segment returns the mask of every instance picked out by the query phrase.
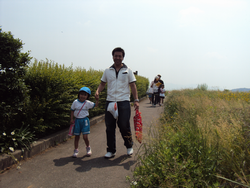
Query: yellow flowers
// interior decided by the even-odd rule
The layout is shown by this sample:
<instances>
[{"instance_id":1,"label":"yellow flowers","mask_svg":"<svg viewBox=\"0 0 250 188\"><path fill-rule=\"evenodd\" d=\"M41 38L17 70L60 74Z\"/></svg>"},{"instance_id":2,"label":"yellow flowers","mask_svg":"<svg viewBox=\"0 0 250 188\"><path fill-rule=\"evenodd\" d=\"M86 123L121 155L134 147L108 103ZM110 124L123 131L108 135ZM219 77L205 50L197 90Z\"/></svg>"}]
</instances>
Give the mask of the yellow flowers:
<instances>
[{"instance_id":1,"label":"yellow flowers","mask_svg":"<svg viewBox=\"0 0 250 188\"><path fill-rule=\"evenodd\" d=\"M224 99L228 101L233 100L240 100L248 102L250 102L250 92L230 92L224 93L226 92L221 92L218 94L219 98Z\"/></svg>"}]
</instances>

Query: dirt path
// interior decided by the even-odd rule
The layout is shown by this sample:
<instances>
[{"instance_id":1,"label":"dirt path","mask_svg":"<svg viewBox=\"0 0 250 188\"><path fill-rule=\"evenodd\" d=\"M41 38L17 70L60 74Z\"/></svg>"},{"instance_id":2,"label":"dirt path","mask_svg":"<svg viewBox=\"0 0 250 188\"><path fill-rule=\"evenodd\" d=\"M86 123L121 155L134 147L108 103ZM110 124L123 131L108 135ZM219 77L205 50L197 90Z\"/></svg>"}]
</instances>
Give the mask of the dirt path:
<instances>
[{"instance_id":1,"label":"dirt path","mask_svg":"<svg viewBox=\"0 0 250 188\"><path fill-rule=\"evenodd\" d=\"M117 127L116 139L117 149L116 156L111 159L106 159L103 157L106 152L106 144L105 123L103 121L95 125L91 126L91 133L89 136L91 148L93 153L91 157L85 157L86 152L83 140L81 139L78 158L72 158L74 140L72 139L55 147L51 148L44 152L22 163L20 170L12 169L0 175L0 188L59 188L83 187L96 188L125 188L130 187L128 182L126 180L126 176L132 177L132 171L134 168L136 161L135 155L129 158L126 154L126 149L119 131ZM145 99L140 102L140 109L142 116L144 132L149 126L155 123L163 111L163 107L152 107L148 99ZM134 153L136 153L140 145L134 138ZM133 129L133 120L134 112L132 108L131 121L131 126Z\"/></svg>"}]
</instances>

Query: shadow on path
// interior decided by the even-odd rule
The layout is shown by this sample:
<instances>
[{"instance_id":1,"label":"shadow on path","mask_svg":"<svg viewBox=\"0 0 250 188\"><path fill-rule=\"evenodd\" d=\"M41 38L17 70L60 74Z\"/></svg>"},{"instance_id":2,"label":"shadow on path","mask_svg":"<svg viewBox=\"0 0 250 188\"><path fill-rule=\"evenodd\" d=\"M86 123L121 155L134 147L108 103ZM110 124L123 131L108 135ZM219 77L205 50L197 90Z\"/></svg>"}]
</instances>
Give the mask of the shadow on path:
<instances>
[{"instance_id":1,"label":"shadow on path","mask_svg":"<svg viewBox=\"0 0 250 188\"><path fill-rule=\"evenodd\" d=\"M64 166L68 164L73 162L73 165L77 165L76 171L80 172L84 172L89 171L93 168L102 168L114 166L123 166L124 169L129 170L132 165L136 163L136 161L131 158L133 157L126 155L124 155L117 158L115 157L116 158L107 159L103 157L92 158L89 160L84 160L82 159L89 158L86 155L80 158L67 157L58 159L54 159L53 161L55 164L55 166ZM133 160L128 160L131 159Z\"/></svg>"}]
</instances>

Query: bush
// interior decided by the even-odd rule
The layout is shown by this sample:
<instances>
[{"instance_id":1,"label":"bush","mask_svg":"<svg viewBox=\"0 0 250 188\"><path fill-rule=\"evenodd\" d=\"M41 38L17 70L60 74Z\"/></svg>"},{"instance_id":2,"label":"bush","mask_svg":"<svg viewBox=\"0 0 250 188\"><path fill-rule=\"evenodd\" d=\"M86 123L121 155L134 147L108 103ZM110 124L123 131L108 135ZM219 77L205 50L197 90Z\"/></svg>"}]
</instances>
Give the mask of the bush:
<instances>
[{"instance_id":1,"label":"bush","mask_svg":"<svg viewBox=\"0 0 250 188\"><path fill-rule=\"evenodd\" d=\"M37 138L40 138L59 130L68 127L70 116L70 108L72 103L77 97L80 88L85 86L90 88L91 92L92 92L89 100L95 102L95 92L100 83L103 71L97 71L92 69L88 70L78 67L74 69L71 67L67 68L51 61L36 61L28 67L25 78L25 82L29 89L29 95L32 102L27 108L27 117L26 115L27 122L30 126L32 131L35 131ZM105 104L107 93L106 87L100 94L98 109L97 107L89 111L89 116L90 118L104 113L105 109ZM148 84L148 80L141 76L137 76L137 81L138 95L141 96L145 95Z\"/></svg>"},{"instance_id":2,"label":"bush","mask_svg":"<svg viewBox=\"0 0 250 188\"><path fill-rule=\"evenodd\" d=\"M0 51L0 96L1 94L0 103L0 125L1 123L0 132L0 138L1 152L9 152L8 148L25 147L26 143L25 131L29 131L25 128L20 128L27 125L24 119L25 113L25 109L29 103L29 97L27 93L27 88L24 82L24 78L26 67L31 59L29 56L29 52L21 53L21 51L23 44L20 39L15 39L11 33L12 32L2 32L2 29L0 27L0 44L1 42ZM19 133L20 129L23 134L24 138L20 141L16 136L20 134L11 135L15 132ZM17 145L17 141L19 141Z\"/></svg>"},{"instance_id":3,"label":"bush","mask_svg":"<svg viewBox=\"0 0 250 188\"><path fill-rule=\"evenodd\" d=\"M36 60L27 70L25 77L25 82L29 89L29 94L31 103L27 108L27 123L31 125L32 130L35 131L37 137L45 136L46 134L50 133L50 131L64 127L69 124L69 113L70 105L74 97L74 87L75 83L74 80L73 71L72 67L66 68L53 62L43 61L39 62Z\"/></svg>"},{"instance_id":4,"label":"bush","mask_svg":"<svg viewBox=\"0 0 250 188\"><path fill-rule=\"evenodd\" d=\"M25 74L25 68L29 62L31 58L29 57L29 53L21 53L21 51L23 44L20 39L14 39L13 35L9 32L2 32L2 29L0 27L0 44L1 42L0 51L0 63L1 61L0 68L0 93L1 97L0 101L1 105L0 108L0 112L1 130L2 132L10 130L18 125L21 126L19 117L23 114L23 110L25 103L27 100L27 89L24 83L23 78Z\"/></svg>"},{"instance_id":5,"label":"bush","mask_svg":"<svg viewBox=\"0 0 250 188\"><path fill-rule=\"evenodd\" d=\"M149 79L146 78L138 75L135 76L137 81L136 80L136 84L138 95L138 97L139 99L145 96L146 96L146 92L148 88L149 84ZM134 101L132 94L131 96L131 101Z\"/></svg>"},{"instance_id":6,"label":"bush","mask_svg":"<svg viewBox=\"0 0 250 188\"><path fill-rule=\"evenodd\" d=\"M98 71L91 69L88 70L88 71L82 68L77 68L74 70L74 74L76 81L74 88L75 86L75 95L74 99L78 98L77 97L78 92L80 88L85 86L90 88L91 92L91 96L90 96L89 100L95 102L95 93L101 81L101 76L102 78L103 71ZM105 109L105 104L107 93L106 86L105 88L101 93L99 97L99 104L98 108L95 108L89 111L89 116L90 118L104 113ZM73 101L72 99L71 104Z\"/></svg>"}]
</instances>

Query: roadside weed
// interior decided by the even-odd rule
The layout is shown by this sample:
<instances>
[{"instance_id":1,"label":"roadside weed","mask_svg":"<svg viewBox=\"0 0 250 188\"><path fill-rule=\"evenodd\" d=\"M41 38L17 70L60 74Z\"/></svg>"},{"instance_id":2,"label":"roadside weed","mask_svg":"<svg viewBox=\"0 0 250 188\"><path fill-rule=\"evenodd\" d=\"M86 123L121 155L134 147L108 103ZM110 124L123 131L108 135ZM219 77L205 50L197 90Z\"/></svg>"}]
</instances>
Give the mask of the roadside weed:
<instances>
[{"instance_id":1,"label":"roadside weed","mask_svg":"<svg viewBox=\"0 0 250 188\"><path fill-rule=\"evenodd\" d=\"M164 113L160 119L160 123L156 128L159 133L147 137L148 139L144 144L143 149L138 156L138 163L134 170L134 180L137 184L130 187L217 187L220 185L227 187L249 186L250 176L250 114L249 93L236 93L195 89L196 90L190 90L172 91L165 103Z\"/></svg>"}]
</instances>

